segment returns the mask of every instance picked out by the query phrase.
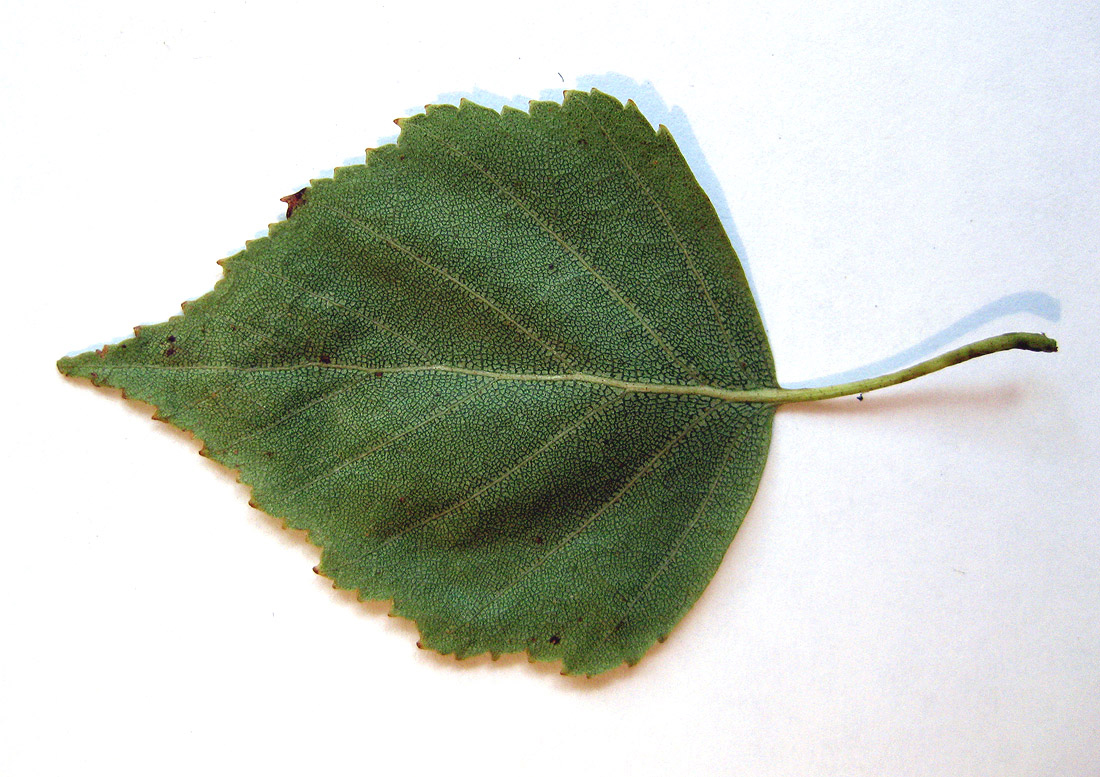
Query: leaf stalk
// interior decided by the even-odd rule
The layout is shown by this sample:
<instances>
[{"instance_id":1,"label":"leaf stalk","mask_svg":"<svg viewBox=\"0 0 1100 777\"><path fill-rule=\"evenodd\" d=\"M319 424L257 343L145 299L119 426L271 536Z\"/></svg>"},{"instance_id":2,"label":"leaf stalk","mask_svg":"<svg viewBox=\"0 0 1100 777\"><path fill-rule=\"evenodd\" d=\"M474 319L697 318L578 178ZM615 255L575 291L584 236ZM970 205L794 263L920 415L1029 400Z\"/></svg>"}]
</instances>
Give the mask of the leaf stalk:
<instances>
[{"instance_id":1,"label":"leaf stalk","mask_svg":"<svg viewBox=\"0 0 1100 777\"><path fill-rule=\"evenodd\" d=\"M1041 352L1057 352L1057 342L1042 334L1019 332L1012 332L974 342L904 369L877 377L829 386L808 388L765 390L757 391L755 401L773 401L777 403L786 403L816 401L860 394L906 382L960 363L982 356L1002 351L1017 349ZM764 394L769 394L771 398L765 399Z\"/></svg>"}]
</instances>

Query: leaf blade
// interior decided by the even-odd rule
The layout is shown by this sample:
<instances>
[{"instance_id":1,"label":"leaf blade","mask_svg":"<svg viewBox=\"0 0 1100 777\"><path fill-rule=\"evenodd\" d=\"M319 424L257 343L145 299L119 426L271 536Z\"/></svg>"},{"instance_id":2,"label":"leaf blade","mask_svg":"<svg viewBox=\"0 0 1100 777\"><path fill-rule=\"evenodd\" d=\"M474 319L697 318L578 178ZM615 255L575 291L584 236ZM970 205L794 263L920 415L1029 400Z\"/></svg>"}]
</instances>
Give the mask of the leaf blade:
<instances>
[{"instance_id":1,"label":"leaf blade","mask_svg":"<svg viewBox=\"0 0 1100 777\"><path fill-rule=\"evenodd\" d=\"M531 113L439 105L403 122L398 144L372 151L365 166L341 169L297 198L292 218L223 263L226 274L211 293L189 305L183 316L142 330L128 342L58 363L63 372L117 387L158 407L159 416L198 435L210 457L239 470L259 507L308 532L323 551L320 571L366 598L394 599L394 612L417 620L425 645L458 655L525 650L538 659L562 659L568 672L594 674L638 659L655 640L663 638L706 586L750 503L767 455L773 407L674 392L685 385L748 389L776 387L770 351L743 273L709 203L666 131L654 132L636 110L595 92L568 94L564 104L532 103ZM668 387L651 393L626 390L624 380Z\"/></svg>"}]
</instances>

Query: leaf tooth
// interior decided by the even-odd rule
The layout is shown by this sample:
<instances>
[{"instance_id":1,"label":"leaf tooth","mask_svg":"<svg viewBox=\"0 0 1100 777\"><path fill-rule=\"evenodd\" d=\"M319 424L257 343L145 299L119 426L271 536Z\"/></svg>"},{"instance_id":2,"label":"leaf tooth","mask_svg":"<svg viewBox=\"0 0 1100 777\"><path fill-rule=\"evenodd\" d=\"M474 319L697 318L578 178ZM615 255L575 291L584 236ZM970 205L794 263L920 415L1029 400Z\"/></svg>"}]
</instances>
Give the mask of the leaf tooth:
<instances>
[{"instance_id":1,"label":"leaf tooth","mask_svg":"<svg viewBox=\"0 0 1100 777\"><path fill-rule=\"evenodd\" d=\"M510 110L520 113L526 113L510 106L505 106L500 113L493 109L474 102L466 98L461 98L459 102L458 113L467 115L474 114L478 114L482 116L490 116L495 119L499 120L504 111ZM441 107L448 107L453 109L453 106L429 106L437 109Z\"/></svg>"}]
</instances>

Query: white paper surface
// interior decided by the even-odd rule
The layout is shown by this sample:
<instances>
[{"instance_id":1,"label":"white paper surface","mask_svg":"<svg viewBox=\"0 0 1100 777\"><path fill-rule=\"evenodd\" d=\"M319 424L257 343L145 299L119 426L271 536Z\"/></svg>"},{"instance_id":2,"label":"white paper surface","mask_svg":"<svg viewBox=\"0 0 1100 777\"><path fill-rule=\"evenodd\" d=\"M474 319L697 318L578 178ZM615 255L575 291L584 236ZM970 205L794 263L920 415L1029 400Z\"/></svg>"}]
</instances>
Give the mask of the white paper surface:
<instances>
[{"instance_id":1,"label":"white paper surface","mask_svg":"<svg viewBox=\"0 0 1100 777\"><path fill-rule=\"evenodd\" d=\"M1100 18L1088 3L406 3L256 3L219 1L159 7L143 3L8 3L0 36L6 360L3 539L0 543L0 773L7 775L382 774L1016 775L1100 773L1100 531L1096 352L1100 327ZM594 86L636 101L653 121L668 123L726 222L756 291L784 386L868 376L1004 330L1044 331L1060 341L1060 354L1001 353L864 399L780 409L761 491L721 568L696 608L639 664L588 682L515 657L457 662L415 649L415 627L329 587L311 572L317 551L246 504L248 495L227 471L195 455L198 444L133 405L57 375L53 361L172 315L221 276L214 261L235 252L284 212L278 199L396 135L391 119L464 95L496 107Z\"/></svg>"}]
</instances>

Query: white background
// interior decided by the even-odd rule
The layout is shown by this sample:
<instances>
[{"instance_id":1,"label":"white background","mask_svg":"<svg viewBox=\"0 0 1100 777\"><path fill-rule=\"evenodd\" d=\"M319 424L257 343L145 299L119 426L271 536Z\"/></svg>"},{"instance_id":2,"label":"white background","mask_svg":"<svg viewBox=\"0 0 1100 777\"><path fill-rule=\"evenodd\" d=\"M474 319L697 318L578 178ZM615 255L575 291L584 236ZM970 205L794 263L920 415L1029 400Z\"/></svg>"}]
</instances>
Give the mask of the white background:
<instances>
[{"instance_id":1,"label":"white background","mask_svg":"<svg viewBox=\"0 0 1100 777\"><path fill-rule=\"evenodd\" d=\"M1100 485L1097 351L1100 311L1100 17L1091 2L825 3L248 3L63 3L7 1L0 36L0 142L5 380L0 563L0 775L389 774L1100 775ZM113 395L58 376L56 357L126 335L134 324L162 320L215 283L219 260L282 216L279 198L396 134L390 119L463 95L518 105L574 87L601 86L670 125L722 214L752 278L784 385L871 374L1004 330L1043 330L1060 340L1060 354L1001 353L874 396L780 410L761 492L711 586L685 620L637 666L585 681L517 657L455 661L416 650L414 627L331 589L310 571L318 556L302 537L246 506L248 495L227 471L195 455L198 444Z\"/></svg>"}]
</instances>

